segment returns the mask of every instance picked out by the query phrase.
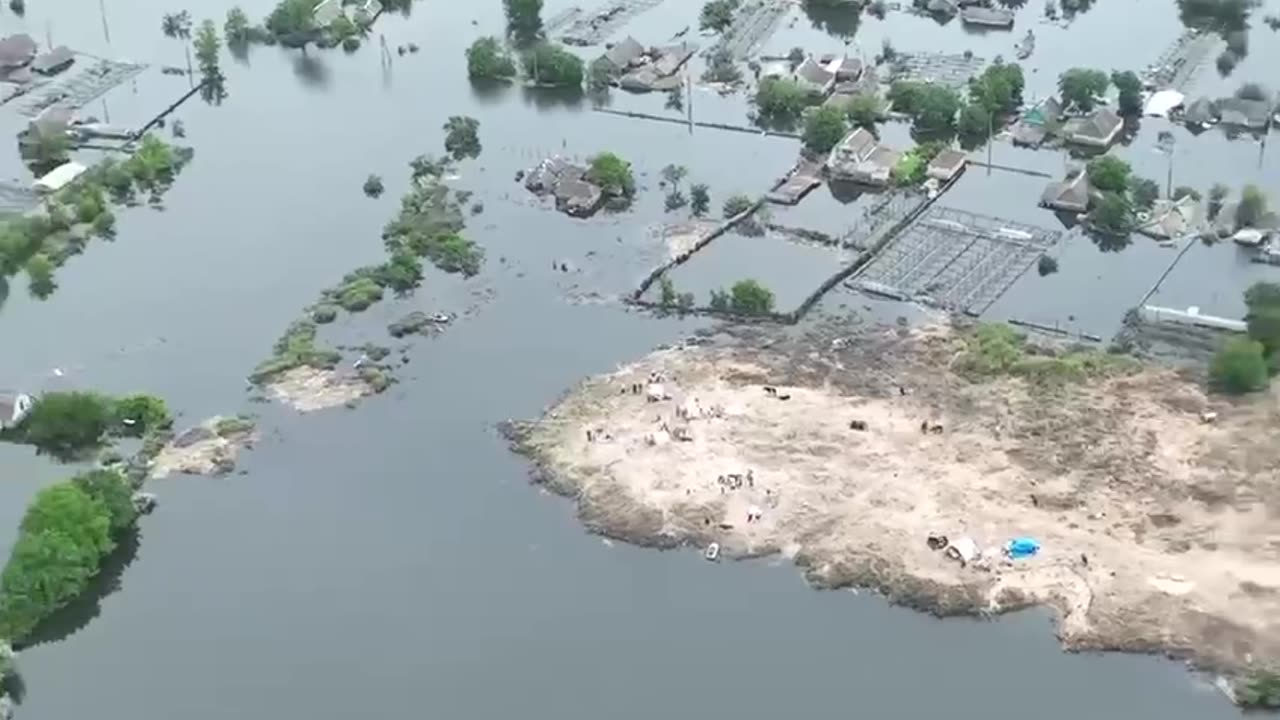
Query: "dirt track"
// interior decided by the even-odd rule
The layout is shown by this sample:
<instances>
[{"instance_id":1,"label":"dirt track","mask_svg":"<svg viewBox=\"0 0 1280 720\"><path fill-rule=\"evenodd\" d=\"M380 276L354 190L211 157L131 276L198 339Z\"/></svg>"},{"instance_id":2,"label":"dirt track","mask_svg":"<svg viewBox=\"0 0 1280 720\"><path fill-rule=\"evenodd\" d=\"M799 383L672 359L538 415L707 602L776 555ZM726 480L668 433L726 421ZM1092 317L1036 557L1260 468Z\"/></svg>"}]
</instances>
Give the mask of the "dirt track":
<instances>
[{"instance_id":1,"label":"dirt track","mask_svg":"<svg viewBox=\"0 0 1280 720\"><path fill-rule=\"evenodd\" d=\"M1205 668L1230 669L1280 657L1280 448L1270 435L1280 419L1280 396L1274 392L1237 403L1209 397L1172 370L1154 368L1074 385L1045 387L1010 378L974 383L949 370L963 344L949 328L926 331L880 330L833 343L830 335L760 348L692 348L665 350L574 389L538 422L511 425L515 446L537 462L540 478L560 493L577 498L582 519L596 532L642 544L665 546L719 542L728 556L784 553L796 559L817 586L861 585L877 588L895 601L940 614L994 612L1040 603L1057 610L1059 636L1067 647L1156 652L1192 657ZM984 556L964 567L925 545L929 532L974 539ZM1013 561L999 553L1006 540L1026 534L1043 544L1037 557ZM645 397L651 373L660 373L667 400L652 402ZM719 476L749 473L738 488L720 483ZM921 433L921 422L943 425L942 433ZM1206 410L1218 411L1217 423L1201 422ZM865 432L849 428L853 419L867 423Z\"/></svg>"}]
</instances>

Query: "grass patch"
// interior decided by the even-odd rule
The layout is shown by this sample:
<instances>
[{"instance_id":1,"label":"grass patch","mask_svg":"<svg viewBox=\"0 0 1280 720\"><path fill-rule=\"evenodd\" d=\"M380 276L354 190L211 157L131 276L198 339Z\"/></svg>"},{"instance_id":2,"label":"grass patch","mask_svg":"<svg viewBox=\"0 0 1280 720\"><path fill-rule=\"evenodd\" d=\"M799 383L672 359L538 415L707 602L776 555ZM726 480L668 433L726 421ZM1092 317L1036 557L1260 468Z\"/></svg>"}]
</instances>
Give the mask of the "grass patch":
<instances>
[{"instance_id":1,"label":"grass patch","mask_svg":"<svg viewBox=\"0 0 1280 720\"><path fill-rule=\"evenodd\" d=\"M965 335L964 348L953 364L953 369L965 376L975 380L1007 376L1021 377L1037 384L1058 384L1083 381L1091 378L1129 371L1137 366L1133 358L1092 350L1075 350L1059 353L1052 353L1028 344L1025 337L1006 324L980 324Z\"/></svg>"},{"instance_id":2,"label":"grass patch","mask_svg":"<svg viewBox=\"0 0 1280 720\"><path fill-rule=\"evenodd\" d=\"M269 381L280 374L299 367L310 367L318 369L333 369L342 358L337 351L318 347L316 343L317 335L317 328L315 324L306 320L294 321L273 346L273 355L257 367L250 376L251 383L263 383Z\"/></svg>"},{"instance_id":3,"label":"grass patch","mask_svg":"<svg viewBox=\"0 0 1280 720\"><path fill-rule=\"evenodd\" d=\"M237 415L235 416L219 418L214 425L214 432L220 437L224 438L251 433L256 428L256 424L252 418L244 415Z\"/></svg>"}]
</instances>

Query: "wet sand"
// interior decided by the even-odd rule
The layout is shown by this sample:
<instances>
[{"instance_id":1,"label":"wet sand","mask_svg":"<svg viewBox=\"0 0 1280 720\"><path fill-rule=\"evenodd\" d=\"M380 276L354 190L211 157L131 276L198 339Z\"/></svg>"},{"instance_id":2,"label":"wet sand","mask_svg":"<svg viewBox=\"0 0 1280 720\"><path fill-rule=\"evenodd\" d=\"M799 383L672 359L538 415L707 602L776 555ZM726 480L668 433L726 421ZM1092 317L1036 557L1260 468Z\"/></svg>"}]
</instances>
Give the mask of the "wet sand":
<instances>
[{"instance_id":1,"label":"wet sand","mask_svg":"<svg viewBox=\"0 0 1280 720\"><path fill-rule=\"evenodd\" d=\"M950 370L964 343L950 327L921 331L877 330L835 340L829 333L755 349L742 346L668 348L574 388L539 420L504 427L515 448L535 461L538 481L577 501L581 519L596 533L658 548L718 543L723 557L751 557L779 553L794 559L818 587L860 586L877 589L893 601L941 615L998 613L1031 605L1047 605L1056 613L1058 636L1066 648L1165 653L1189 658L1202 668L1229 672L1280 656L1280 491L1275 482L1280 450L1259 431L1280 419L1277 391L1236 402L1206 396L1197 383L1169 369L1153 366L1074 384L1046 386L1011 377L975 382ZM971 539L980 556L962 564L926 543L931 534ZM1007 540L1034 536L1042 550L1031 558L1012 560L1001 552ZM921 432L922 422L941 432Z\"/></svg>"}]
</instances>

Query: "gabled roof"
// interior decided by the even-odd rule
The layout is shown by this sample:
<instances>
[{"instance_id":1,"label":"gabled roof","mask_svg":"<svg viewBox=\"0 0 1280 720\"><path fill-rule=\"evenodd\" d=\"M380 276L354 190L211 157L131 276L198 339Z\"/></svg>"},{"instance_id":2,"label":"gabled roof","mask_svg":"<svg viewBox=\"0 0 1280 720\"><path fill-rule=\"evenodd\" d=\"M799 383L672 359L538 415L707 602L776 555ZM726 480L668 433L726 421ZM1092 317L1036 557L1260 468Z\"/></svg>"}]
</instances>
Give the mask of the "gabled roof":
<instances>
[{"instance_id":1,"label":"gabled roof","mask_svg":"<svg viewBox=\"0 0 1280 720\"><path fill-rule=\"evenodd\" d=\"M1099 108L1075 129L1075 134L1102 140L1110 139L1123 123L1123 119L1109 108Z\"/></svg>"},{"instance_id":2,"label":"gabled roof","mask_svg":"<svg viewBox=\"0 0 1280 720\"><path fill-rule=\"evenodd\" d=\"M951 171L960 167L966 162L967 156L961 151L952 148L948 148L939 152L928 165L929 170L942 170Z\"/></svg>"},{"instance_id":3,"label":"gabled roof","mask_svg":"<svg viewBox=\"0 0 1280 720\"><path fill-rule=\"evenodd\" d=\"M825 87L833 81L835 77L834 74L823 67L811 57L808 57L796 68L795 73L796 77L817 85Z\"/></svg>"},{"instance_id":4,"label":"gabled roof","mask_svg":"<svg viewBox=\"0 0 1280 720\"><path fill-rule=\"evenodd\" d=\"M1266 126L1269 121L1273 111L1271 104L1265 101L1231 97L1218 102L1218 110L1222 123L1253 129L1260 129Z\"/></svg>"},{"instance_id":5,"label":"gabled roof","mask_svg":"<svg viewBox=\"0 0 1280 720\"><path fill-rule=\"evenodd\" d=\"M603 58L618 68L625 68L638 59L645 53L645 48L631 36L627 36L605 52Z\"/></svg>"},{"instance_id":6,"label":"gabled roof","mask_svg":"<svg viewBox=\"0 0 1280 720\"><path fill-rule=\"evenodd\" d=\"M70 48L66 46L59 46L50 52L37 56L32 63L31 67L34 71L42 73L48 73L55 72L61 68L74 62L74 55Z\"/></svg>"},{"instance_id":7,"label":"gabled roof","mask_svg":"<svg viewBox=\"0 0 1280 720\"><path fill-rule=\"evenodd\" d=\"M867 154L877 143L875 136L865 128L859 126L843 139L837 147L841 153L861 157Z\"/></svg>"},{"instance_id":8,"label":"gabled roof","mask_svg":"<svg viewBox=\"0 0 1280 720\"><path fill-rule=\"evenodd\" d=\"M1088 206L1090 188L1087 179L1087 173L1081 170L1070 175L1062 181L1051 183L1042 194L1041 203L1051 207L1060 207L1074 209L1081 209Z\"/></svg>"}]
</instances>

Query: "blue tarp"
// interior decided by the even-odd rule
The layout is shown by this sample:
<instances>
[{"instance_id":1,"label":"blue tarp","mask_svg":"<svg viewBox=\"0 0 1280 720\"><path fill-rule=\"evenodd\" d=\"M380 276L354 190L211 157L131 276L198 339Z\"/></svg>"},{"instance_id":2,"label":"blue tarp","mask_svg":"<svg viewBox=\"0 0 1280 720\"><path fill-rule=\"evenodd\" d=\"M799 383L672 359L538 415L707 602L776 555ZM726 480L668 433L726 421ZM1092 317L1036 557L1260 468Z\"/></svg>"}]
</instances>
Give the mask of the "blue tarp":
<instances>
[{"instance_id":1,"label":"blue tarp","mask_svg":"<svg viewBox=\"0 0 1280 720\"><path fill-rule=\"evenodd\" d=\"M1023 537L1010 540L1006 545L1006 552L1010 557L1015 559L1029 557L1037 554L1040 548L1039 542L1031 538Z\"/></svg>"}]
</instances>

